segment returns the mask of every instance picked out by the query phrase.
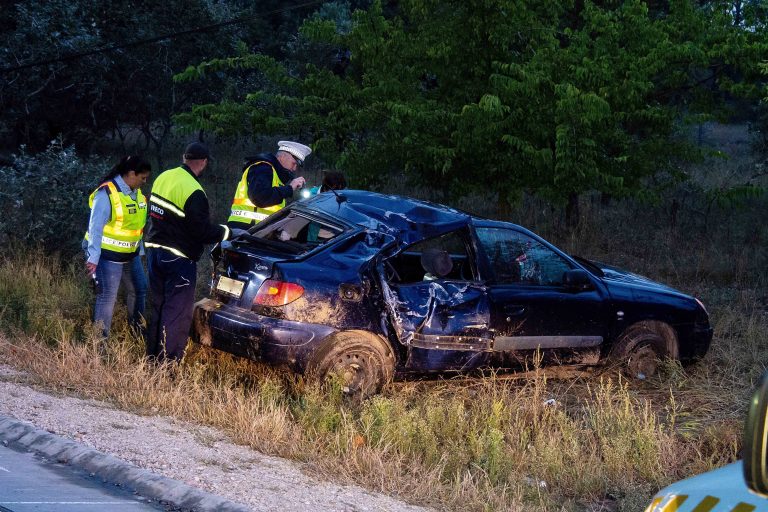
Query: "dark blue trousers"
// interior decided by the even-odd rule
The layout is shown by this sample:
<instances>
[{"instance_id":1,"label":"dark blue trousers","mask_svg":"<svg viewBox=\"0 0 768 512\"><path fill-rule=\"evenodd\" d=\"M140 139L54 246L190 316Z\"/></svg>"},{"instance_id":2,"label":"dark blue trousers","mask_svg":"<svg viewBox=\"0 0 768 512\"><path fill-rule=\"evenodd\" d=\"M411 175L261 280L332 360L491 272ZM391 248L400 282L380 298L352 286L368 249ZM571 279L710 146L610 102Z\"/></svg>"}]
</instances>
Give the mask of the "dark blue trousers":
<instances>
[{"instance_id":1,"label":"dark blue trousers","mask_svg":"<svg viewBox=\"0 0 768 512\"><path fill-rule=\"evenodd\" d=\"M180 361L184 354L193 317L196 277L196 262L159 248L147 248L147 258L151 301L151 315L147 335L147 356L159 362L166 360Z\"/></svg>"}]
</instances>

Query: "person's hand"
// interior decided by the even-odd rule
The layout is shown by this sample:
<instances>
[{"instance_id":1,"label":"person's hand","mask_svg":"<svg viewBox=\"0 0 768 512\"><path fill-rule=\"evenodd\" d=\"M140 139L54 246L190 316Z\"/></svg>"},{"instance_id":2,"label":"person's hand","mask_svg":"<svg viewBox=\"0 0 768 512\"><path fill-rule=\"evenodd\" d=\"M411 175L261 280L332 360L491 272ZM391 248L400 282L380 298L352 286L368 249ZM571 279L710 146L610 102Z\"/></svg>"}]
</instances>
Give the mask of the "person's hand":
<instances>
[{"instance_id":1,"label":"person's hand","mask_svg":"<svg viewBox=\"0 0 768 512\"><path fill-rule=\"evenodd\" d=\"M96 263L86 262L85 267L86 265L86 270L89 277L93 275L95 273L97 265Z\"/></svg>"},{"instance_id":2,"label":"person's hand","mask_svg":"<svg viewBox=\"0 0 768 512\"><path fill-rule=\"evenodd\" d=\"M303 187L305 184L305 179L302 177L298 177L294 179L288 184L292 187L292 188L294 192L299 189Z\"/></svg>"}]
</instances>

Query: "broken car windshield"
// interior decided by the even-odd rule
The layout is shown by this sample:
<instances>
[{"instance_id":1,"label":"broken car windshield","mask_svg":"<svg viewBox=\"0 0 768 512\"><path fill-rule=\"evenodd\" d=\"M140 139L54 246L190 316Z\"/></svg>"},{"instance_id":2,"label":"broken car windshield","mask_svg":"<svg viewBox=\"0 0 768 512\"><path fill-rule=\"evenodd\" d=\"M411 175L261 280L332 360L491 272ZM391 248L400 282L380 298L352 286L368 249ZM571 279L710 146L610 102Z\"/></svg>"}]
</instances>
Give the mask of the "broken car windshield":
<instances>
[{"instance_id":1,"label":"broken car windshield","mask_svg":"<svg viewBox=\"0 0 768 512\"><path fill-rule=\"evenodd\" d=\"M299 254L309 251L330 241L343 232L341 228L295 212L289 212L282 215L256 225L247 235L247 239L256 242L261 242L278 250L285 250L294 254Z\"/></svg>"}]
</instances>

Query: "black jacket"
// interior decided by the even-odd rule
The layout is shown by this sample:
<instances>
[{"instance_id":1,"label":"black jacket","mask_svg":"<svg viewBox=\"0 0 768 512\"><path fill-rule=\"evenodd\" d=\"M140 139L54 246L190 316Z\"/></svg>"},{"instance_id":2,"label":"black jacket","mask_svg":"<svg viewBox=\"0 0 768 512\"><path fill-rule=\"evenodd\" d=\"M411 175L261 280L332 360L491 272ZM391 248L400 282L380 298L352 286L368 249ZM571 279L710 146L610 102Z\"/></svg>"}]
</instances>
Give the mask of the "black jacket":
<instances>
[{"instance_id":1,"label":"black jacket","mask_svg":"<svg viewBox=\"0 0 768 512\"><path fill-rule=\"evenodd\" d=\"M248 172L247 180L248 188L248 196L251 202L258 207L262 208L272 206L280 203L285 199L293 197L293 189L288 183L294 179L295 175L290 171L284 168L273 154L263 153L255 156L246 158L247 162L244 169L258 161L267 161L271 163L277 172L279 178L284 185L279 187L272 187L272 168L266 164L261 164L253 166Z\"/></svg>"},{"instance_id":2,"label":"black jacket","mask_svg":"<svg viewBox=\"0 0 768 512\"><path fill-rule=\"evenodd\" d=\"M216 243L223 240L229 234L229 230L224 226L211 223L209 205L206 194L202 189L197 189L189 195L183 205L176 205L182 207L184 216L179 216L170 209L154 204L150 195L150 221L145 237L145 242L148 247L159 245L163 247L180 251L188 258L197 261L202 254L205 244ZM198 182L198 177L185 165L179 166L189 173ZM163 189L173 190L173 183L165 183ZM152 193L155 194L155 186L166 171L156 178Z\"/></svg>"}]
</instances>

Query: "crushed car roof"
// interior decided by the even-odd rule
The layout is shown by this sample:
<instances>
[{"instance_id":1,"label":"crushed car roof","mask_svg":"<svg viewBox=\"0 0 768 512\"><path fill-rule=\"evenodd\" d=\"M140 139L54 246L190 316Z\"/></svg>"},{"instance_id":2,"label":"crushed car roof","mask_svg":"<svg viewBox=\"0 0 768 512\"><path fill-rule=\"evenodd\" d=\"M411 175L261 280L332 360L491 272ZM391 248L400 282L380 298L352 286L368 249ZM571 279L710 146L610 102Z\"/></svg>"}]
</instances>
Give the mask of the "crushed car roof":
<instances>
[{"instance_id":1,"label":"crushed car roof","mask_svg":"<svg viewBox=\"0 0 768 512\"><path fill-rule=\"evenodd\" d=\"M320 211L326 214L369 229L386 233L399 238L403 243L408 244L455 230L468 224L472 218L469 214L440 204L394 195L386 195L368 191L352 190L342 190L335 193L329 192L319 194L307 200L295 203L296 207L302 207Z\"/></svg>"}]
</instances>

